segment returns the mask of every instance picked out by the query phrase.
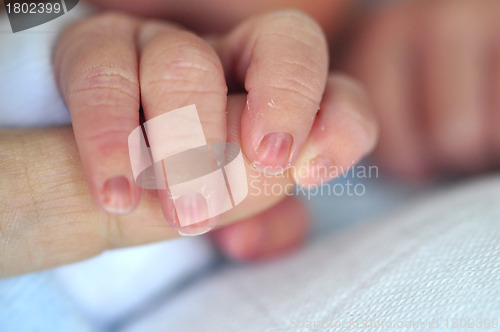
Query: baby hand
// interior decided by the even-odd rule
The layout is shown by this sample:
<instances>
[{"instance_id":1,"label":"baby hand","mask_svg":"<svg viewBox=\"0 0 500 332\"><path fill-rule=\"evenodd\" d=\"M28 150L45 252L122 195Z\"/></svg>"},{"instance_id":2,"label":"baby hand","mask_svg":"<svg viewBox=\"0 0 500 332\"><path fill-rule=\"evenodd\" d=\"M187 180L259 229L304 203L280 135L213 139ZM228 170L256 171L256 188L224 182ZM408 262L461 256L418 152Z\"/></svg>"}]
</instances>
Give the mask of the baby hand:
<instances>
[{"instance_id":1,"label":"baby hand","mask_svg":"<svg viewBox=\"0 0 500 332\"><path fill-rule=\"evenodd\" d=\"M292 166L288 176L273 181L284 185L293 181L303 185L316 185L331 179L331 174L317 171L318 167L342 167L346 169L372 149L376 138L376 127L363 91L353 80L341 75L328 75L328 57L326 41L321 29L311 18L297 11L280 11L253 17L240 24L227 34L203 39L171 23L145 20L121 14L109 13L95 16L74 25L63 34L57 47L55 60L58 82L71 113L74 132L91 194L102 209L112 214L129 214L139 203L141 191L134 183L128 152L128 136L139 124L139 109L142 104L146 120L190 104L196 104L207 142L230 141L241 145L247 164L247 173L280 172ZM249 195L243 204L230 213L233 217L223 219L224 223L244 218L268 208L282 199L287 193L283 191L278 195L265 196ZM170 224L178 228L171 205L160 193L160 199L165 217ZM227 93L229 87L244 86L247 94ZM302 167L308 170L297 173Z\"/></svg>"}]
</instances>

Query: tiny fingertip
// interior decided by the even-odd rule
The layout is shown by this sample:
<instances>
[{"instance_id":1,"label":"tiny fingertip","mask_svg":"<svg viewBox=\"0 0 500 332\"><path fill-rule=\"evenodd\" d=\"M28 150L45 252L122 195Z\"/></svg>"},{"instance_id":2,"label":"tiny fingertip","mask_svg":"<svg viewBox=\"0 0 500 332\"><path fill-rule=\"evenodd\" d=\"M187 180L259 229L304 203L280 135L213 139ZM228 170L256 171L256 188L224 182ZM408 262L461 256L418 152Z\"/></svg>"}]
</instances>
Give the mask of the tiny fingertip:
<instances>
[{"instance_id":1,"label":"tiny fingertip","mask_svg":"<svg viewBox=\"0 0 500 332\"><path fill-rule=\"evenodd\" d=\"M103 210L108 213L114 215L125 215L131 213L136 207L135 201L130 182L125 176L116 176L105 181L102 188L101 202Z\"/></svg>"}]
</instances>

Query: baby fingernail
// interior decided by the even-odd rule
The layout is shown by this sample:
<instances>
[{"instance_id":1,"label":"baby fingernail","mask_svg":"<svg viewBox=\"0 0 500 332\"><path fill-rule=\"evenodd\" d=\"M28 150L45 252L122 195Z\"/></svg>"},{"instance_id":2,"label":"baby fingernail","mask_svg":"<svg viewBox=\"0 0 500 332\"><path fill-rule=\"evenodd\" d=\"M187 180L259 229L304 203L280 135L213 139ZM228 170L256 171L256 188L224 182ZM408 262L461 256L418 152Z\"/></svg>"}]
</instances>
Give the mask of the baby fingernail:
<instances>
[{"instance_id":1,"label":"baby fingernail","mask_svg":"<svg viewBox=\"0 0 500 332\"><path fill-rule=\"evenodd\" d=\"M208 206L207 202L201 193L192 193L190 194L186 194L180 197L175 200L175 208L177 212L178 220L179 225L177 229L180 234L193 236L202 234L210 230L213 226L210 221Z\"/></svg>"},{"instance_id":2,"label":"baby fingernail","mask_svg":"<svg viewBox=\"0 0 500 332\"><path fill-rule=\"evenodd\" d=\"M133 207L133 202L129 180L123 176L118 176L107 180L104 184L102 191L103 197L102 201L104 210L111 214L115 214L120 215L130 213Z\"/></svg>"},{"instance_id":3,"label":"baby fingernail","mask_svg":"<svg viewBox=\"0 0 500 332\"><path fill-rule=\"evenodd\" d=\"M293 144L293 138L290 134L281 132L273 132L265 135L261 141L257 151L257 156L253 165L262 172L273 174L281 173L289 167L292 144Z\"/></svg>"}]
</instances>

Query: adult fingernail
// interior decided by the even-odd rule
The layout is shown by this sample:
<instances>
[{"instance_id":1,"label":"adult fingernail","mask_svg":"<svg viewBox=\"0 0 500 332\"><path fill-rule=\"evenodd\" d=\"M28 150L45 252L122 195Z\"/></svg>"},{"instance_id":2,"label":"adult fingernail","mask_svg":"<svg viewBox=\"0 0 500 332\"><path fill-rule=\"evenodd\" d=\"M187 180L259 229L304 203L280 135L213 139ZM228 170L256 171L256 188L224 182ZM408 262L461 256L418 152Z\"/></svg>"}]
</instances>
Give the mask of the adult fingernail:
<instances>
[{"instance_id":1,"label":"adult fingernail","mask_svg":"<svg viewBox=\"0 0 500 332\"><path fill-rule=\"evenodd\" d=\"M103 197L102 201L103 205L103 209L107 212L111 214L121 215L126 214L132 211L133 207L133 200L132 198L130 184L127 178L123 176L118 176L107 180L104 184L102 191Z\"/></svg>"},{"instance_id":2,"label":"adult fingernail","mask_svg":"<svg viewBox=\"0 0 500 332\"><path fill-rule=\"evenodd\" d=\"M265 135L261 141L256 151L257 153L256 159L253 164L254 167L263 172L271 174L276 174L284 172L289 167L293 138L290 134L281 132L273 132Z\"/></svg>"}]
</instances>

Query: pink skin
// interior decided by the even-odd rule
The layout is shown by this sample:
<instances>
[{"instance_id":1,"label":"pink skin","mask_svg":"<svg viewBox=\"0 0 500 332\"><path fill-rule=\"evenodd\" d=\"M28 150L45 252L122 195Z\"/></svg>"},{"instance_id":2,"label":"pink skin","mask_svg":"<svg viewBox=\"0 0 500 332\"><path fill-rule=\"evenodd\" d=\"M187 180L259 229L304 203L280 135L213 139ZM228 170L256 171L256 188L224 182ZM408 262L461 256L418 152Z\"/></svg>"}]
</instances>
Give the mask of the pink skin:
<instances>
[{"instance_id":1,"label":"pink skin","mask_svg":"<svg viewBox=\"0 0 500 332\"><path fill-rule=\"evenodd\" d=\"M64 97L71 111L75 136L91 193L98 205L105 211L112 214L127 214L134 210L140 199L140 190L134 183L128 159L127 135L139 124L139 95L143 107L146 120L189 104L196 103L207 141L225 141L227 129L226 108L227 90L225 77L231 77L246 87L248 94L241 110L238 140L246 157L257 169L271 173L281 172L299 160L304 163L320 154L332 161L350 165L373 147L376 137L375 130L366 134L366 128L374 128L374 120L365 109L369 109L362 94L351 94L352 84L347 80L327 84L328 62L327 43L320 27L308 16L300 12L287 10L255 16L243 22L228 33L210 38L210 44L193 34L167 22L150 21L119 14L104 14L95 16L72 26L61 37L55 55L57 77ZM326 116L331 113L352 114L344 124L353 123L330 133L324 133L319 129L324 126L335 128L335 117ZM168 223L178 228L168 195L160 194L163 210ZM336 85L347 86L346 95L333 99L341 105L334 108L332 102L322 103L323 93L328 101ZM342 142L355 142L351 150L344 148L345 154L329 147L337 135L337 146L342 146ZM359 102L341 102L344 97L348 100L359 98ZM263 200L256 200L256 211ZM320 103L324 109L317 115Z\"/></svg>"},{"instance_id":2,"label":"pink skin","mask_svg":"<svg viewBox=\"0 0 500 332\"><path fill-rule=\"evenodd\" d=\"M98 254L107 249L137 245L173 238L180 235L166 224L156 191L143 191L141 201L137 208L129 214L118 216L110 215L102 211L93 203L86 186L83 168L73 130L68 127L39 130L11 131L0 132L0 150L16 152L4 154L2 183L4 190L0 191L0 200L6 208L0 210L0 224L3 238L7 244L0 252L2 266L0 277L5 277L78 261ZM259 226L249 227L254 222L259 223L261 216L269 235L265 242L270 254L283 253L300 243L305 234L298 226L307 223L307 216L297 213L285 220L271 216L288 215L290 211L296 211L292 206L279 204L284 197L285 189L294 185L291 174L270 179L265 177L247 164L248 180L255 179L260 175L259 183L266 181L272 187L281 188L281 196L250 195L236 208L221 215L220 225L234 224L234 242L242 235L241 241L259 235L246 232L261 232ZM326 126L334 128L335 124L329 121L338 119L349 129L343 133L334 131L328 132L329 138L340 151L351 151L353 159L374 144L374 140L360 150L353 149L353 138L366 136L366 128L373 125L369 117L363 118L370 111L361 103L353 103L355 83L332 74L326 89L328 95L333 96L321 109ZM235 144L241 144L241 118L245 103L245 95L230 95L228 99L228 108L227 140ZM244 253L252 250L225 246L227 254L233 257L249 258L270 257L264 252L248 255ZM303 150L315 152L306 155L313 155L320 150L313 140L308 140ZM321 126L313 125L311 136L320 137ZM238 221L245 220L252 217L249 221L242 223L242 230L238 231ZM265 210L274 207L271 214L265 214ZM290 205L298 203L292 199ZM37 185L33 186L31 181L36 181ZM29 167L35 163L38 167Z\"/></svg>"},{"instance_id":3,"label":"pink skin","mask_svg":"<svg viewBox=\"0 0 500 332\"><path fill-rule=\"evenodd\" d=\"M268 173L280 173L294 163L300 152L309 133L324 92L328 70L328 54L326 41L318 25L300 12L290 11L283 14L268 14L250 19L233 30L226 39L216 43L216 48L220 50L222 61L227 64L225 71L233 74L238 81L243 83L248 92L247 104L242 117L242 144L246 155L259 170Z\"/></svg>"},{"instance_id":4,"label":"pink skin","mask_svg":"<svg viewBox=\"0 0 500 332\"><path fill-rule=\"evenodd\" d=\"M74 120L74 132L82 162L78 158L72 130L68 129L2 133L1 150L20 152L4 155L1 200L8 209L0 209L0 225L7 244L0 252L1 277L24 273L87 258L109 248L159 241L176 236L171 228L158 226L163 220L157 197L149 191L142 193L141 203L135 208L141 193L131 182L126 140L128 134L138 123L140 57L133 33L144 24L142 20L110 15L93 18L67 31L57 47L55 63L60 84ZM500 38L498 1L437 0L404 3L361 18L362 27L348 51L349 69L368 88L381 128L381 138L376 150L378 159L392 172L410 178L424 177L452 170L476 170L500 166ZM319 111L296 161L297 165L341 165L356 160L373 146L375 138L374 122L359 88L341 77L329 75ZM245 3L223 0L214 2L159 0L94 0L106 8L128 10L140 14L175 20L200 32L226 32L251 16L285 4L300 8L317 20L331 38L343 12L338 9L348 1L259 0ZM267 220L265 229L278 219L265 217L288 213L277 197L251 197L242 206L223 216L221 225L255 216L249 220L226 229L217 242L234 258L264 257L255 246L238 247L227 243L227 238L259 238L261 220ZM245 109L245 97L228 96L228 140L242 145L240 113ZM268 253L277 252L299 242L293 227L280 227L273 234L281 239ZM300 185L313 185L327 179L313 169L304 177L294 176ZM83 171L95 202L108 211L125 215L111 216L97 210L84 187ZM477 48L482 49L488 68L480 73L471 68L478 66ZM230 68L217 44L222 38L215 37L214 45L223 68ZM208 49L189 34L190 45ZM125 191L128 186L131 194L116 198L112 193ZM425 86L435 80L443 82L436 87ZM276 205L267 215L254 215ZM28 179L44 179L31 187ZM292 218L290 222L304 222L306 217ZM470 133L459 128L472 123ZM57 170L60 176L55 177L47 171ZM460 57L455 57L457 49L464 50ZM154 50L155 42L145 48ZM237 115L237 121L231 120L231 114ZM35 161L40 167L28 167ZM225 73L228 78L237 73Z\"/></svg>"},{"instance_id":5,"label":"pink skin","mask_svg":"<svg viewBox=\"0 0 500 332\"><path fill-rule=\"evenodd\" d=\"M307 1L299 0L257 0L246 2L227 0L208 1L190 0L179 1L175 0L88 0L92 3L106 10L117 10L146 17L151 17L180 23L196 32L203 33L226 32L248 18L263 13L288 8L295 8L313 17L330 37L337 31L344 15L353 3L347 0L311 0Z\"/></svg>"},{"instance_id":6,"label":"pink skin","mask_svg":"<svg viewBox=\"0 0 500 332\"><path fill-rule=\"evenodd\" d=\"M298 246L305 240L309 226L309 220L308 213L305 207L296 197L290 196L285 199L264 212L242 220L237 223L224 227L210 234L215 243L232 259L245 261L272 258L276 256L292 250Z\"/></svg>"},{"instance_id":7,"label":"pink skin","mask_svg":"<svg viewBox=\"0 0 500 332\"><path fill-rule=\"evenodd\" d=\"M374 155L385 169L406 179L422 180L442 175L475 173L500 168L500 2L495 0L476 1L458 0L438 0L405 2L370 13L360 21L360 27L346 56L348 71L362 82L368 91L381 127L381 136Z\"/></svg>"}]
</instances>

